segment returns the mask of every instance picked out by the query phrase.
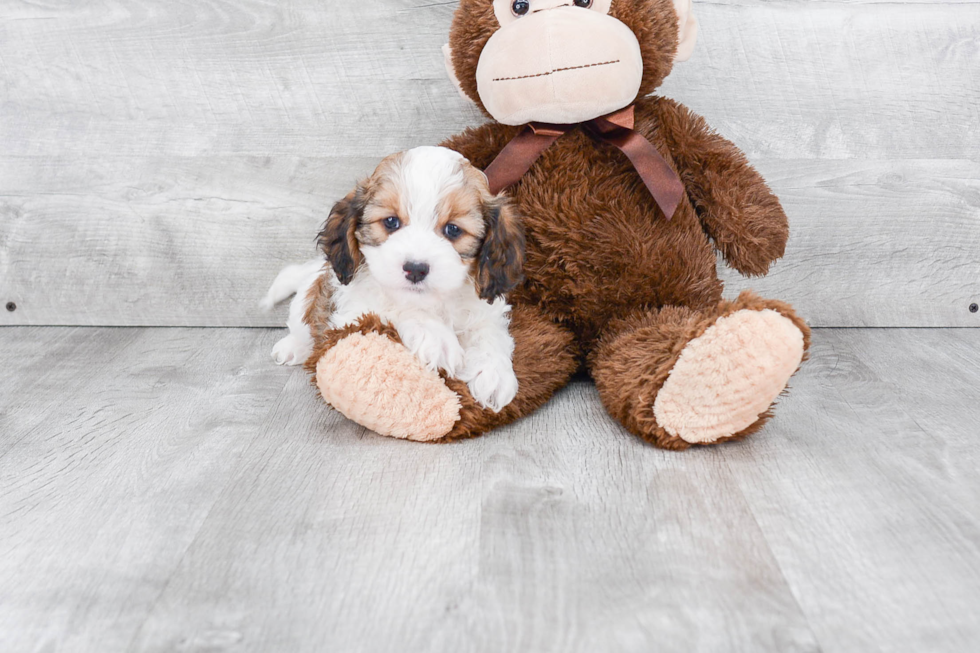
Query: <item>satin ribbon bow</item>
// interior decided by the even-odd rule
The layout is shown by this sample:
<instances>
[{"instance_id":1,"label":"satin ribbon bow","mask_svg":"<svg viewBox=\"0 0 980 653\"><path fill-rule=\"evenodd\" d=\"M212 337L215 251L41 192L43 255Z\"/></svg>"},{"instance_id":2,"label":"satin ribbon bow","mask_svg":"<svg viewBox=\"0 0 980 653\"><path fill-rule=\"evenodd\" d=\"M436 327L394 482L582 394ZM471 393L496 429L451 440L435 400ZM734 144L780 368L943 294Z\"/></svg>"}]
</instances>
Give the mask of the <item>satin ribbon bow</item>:
<instances>
[{"instance_id":1,"label":"satin ribbon bow","mask_svg":"<svg viewBox=\"0 0 980 653\"><path fill-rule=\"evenodd\" d=\"M680 178L655 147L642 135L634 130L635 120L633 105L619 111L581 124L584 130L596 139L610 144L621 150L628 158L668 220L672 218L684 195L685 189ZM509 142L485 171L489 181L491 193L497 194L517 183L552 144L579 125L562 125L539 123L531 123L517 136Z\"/></svg>"}]
</instances>

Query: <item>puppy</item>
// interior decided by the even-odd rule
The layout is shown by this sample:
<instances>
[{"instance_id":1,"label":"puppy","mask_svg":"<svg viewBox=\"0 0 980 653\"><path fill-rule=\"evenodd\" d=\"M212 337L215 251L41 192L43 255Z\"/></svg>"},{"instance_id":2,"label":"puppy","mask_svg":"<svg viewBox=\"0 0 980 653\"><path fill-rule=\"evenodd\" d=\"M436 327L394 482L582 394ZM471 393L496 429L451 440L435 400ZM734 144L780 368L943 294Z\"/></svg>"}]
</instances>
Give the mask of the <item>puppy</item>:
<instances>
[{"instance_id":1,"label":"puppy","mask_svg":"<svg viewBox=\"0 0 980 653\"><path fill-rule=\"evenodd\" d=\"M405 346L427 367L466 382L478 403L497 412L514 400L519 386L511 363L515 344L508 331L510 307L502 297L521 281L524 255L524 233L514 208L505 197L490 195L486 176L455 151L436 147L422 147L385 158L376 171L334 206L317 241L329 264L319 261L284 269L262 303L268 308L296 292L287 325L291 333L274 347L273 355L278 364L299 365L305 363L314 350L313 334L350 325L366 314L374 313L397 330Z\"/></svg>"}]
</instances>

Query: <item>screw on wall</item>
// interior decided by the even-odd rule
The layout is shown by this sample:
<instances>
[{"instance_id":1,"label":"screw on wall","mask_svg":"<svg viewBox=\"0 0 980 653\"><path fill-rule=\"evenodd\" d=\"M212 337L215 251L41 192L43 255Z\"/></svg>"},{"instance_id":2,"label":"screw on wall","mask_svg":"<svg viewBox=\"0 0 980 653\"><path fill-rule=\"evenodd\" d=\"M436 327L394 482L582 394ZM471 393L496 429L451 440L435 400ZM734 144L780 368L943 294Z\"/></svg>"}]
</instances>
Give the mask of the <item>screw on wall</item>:
<instances>
[{"instance_id":1,"label":"screw on wall","mask_svg":"<svg viewBox=\"0 0 980 653\"><path fill-rule=\"evenodd\" d=\"M980 312L980 306L976 303L972 303L969 308L970 312L975 314L979 312Z\"/></svg>"},{"instance_id":2,"label":"screw on wall","mask_svg":"<svg viewBox=\"0 0 980 653\"><path fill-rule=\"evenodd\" d=\"M16 311L17 309L17 305L13 302L8 302L6 305L6 310L11 313Z\"/></svg>"}]
</instances>

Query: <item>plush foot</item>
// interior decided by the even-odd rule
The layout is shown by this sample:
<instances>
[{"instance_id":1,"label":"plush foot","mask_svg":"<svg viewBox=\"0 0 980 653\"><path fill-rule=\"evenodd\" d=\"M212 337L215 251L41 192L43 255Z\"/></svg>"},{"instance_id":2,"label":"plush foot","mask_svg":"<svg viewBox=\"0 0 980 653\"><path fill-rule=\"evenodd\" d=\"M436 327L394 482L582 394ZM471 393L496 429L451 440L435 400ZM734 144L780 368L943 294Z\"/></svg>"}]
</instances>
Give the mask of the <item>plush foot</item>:
<instances>
[{"instance_id":1,"label":"plush foot","mask_svg":"<svg viewBox=\"0 0 980 653\"><path fill-rule=\"evenodd\" d=\"M658 394L653 409L657 423L669 434L691 444L710 444L736 436L758 422L771 406L802 362L805 352L805 335L793 321L772 309L761 310L743 309L719 319L699 337L686 345Z\"/></svg>"},{"instance_id":2,"label":"plush foot","mask_svg":"<svg viewBox=\"0 0 980 653\"><path fill-rule=\"evenodd\" d=\"M531 309L516 306L512 312L511 331L515 341L514 362L469 360L467 374L474 374L469 383L429 369L403 345L398 332L375 316L366 316L355 325L339 330L315 334L315 349L306 366L327 403L352 420L382 435L421 442L445 442L475 437L533 412L572 376L578 367L571 334ZM471 392L471 385L482 399L478 401Z\"/></svg>"},{"instance_id":3,"label":"plush foot","mask_svg":"<svg viewBox=\"0 0 980 653\"><path fill-rule=\"evenodd\" d=\"M735 301L723 301L713 310L697 310L687 307L667 306L657 310L635 314L610 323L589 360L590 370L606 409L630 431L657 446L674 450L741 439L759 430L773 414L770 408L806 355L809 344L809 329L788 304L758 297L746 291Z\"/></svg>"},{"instance_id":4,"label":"plush foot","mask_svg":"<svg viewBox=\"0 0 980 653\"><path fill-rule=\"evenodd\" d=\"M438 373L426 367L400 343L379 332L349 334L322 355L316 366L316 383L325 400L346 417L384 436L423 442L437 441L448 435L460 417L460 397L449 389Z\"/></svg>"}]
</instances>

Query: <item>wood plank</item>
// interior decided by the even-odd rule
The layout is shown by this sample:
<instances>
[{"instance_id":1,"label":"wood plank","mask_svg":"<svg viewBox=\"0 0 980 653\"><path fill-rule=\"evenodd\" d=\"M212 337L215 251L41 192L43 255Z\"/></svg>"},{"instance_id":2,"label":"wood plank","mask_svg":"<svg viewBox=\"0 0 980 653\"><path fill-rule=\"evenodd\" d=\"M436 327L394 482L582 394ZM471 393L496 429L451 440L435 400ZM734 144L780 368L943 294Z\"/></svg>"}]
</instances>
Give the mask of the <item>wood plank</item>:
<instances>
[{"instance_id":1,"label":"wood plank","mask_svg":"<svg viewBox=\"0 0 980 653\"><path fill-rule=\"evenodd\" d=\"M11 195L0 199L0 300L18 304L15 314L0 310L0 324L84 325L91 326L272 326L285 324L283 313L271 316L258 311L257 304L284 263L316 257L315 236L333 202L349 192L359 174L368 172L378 163L372 160L304 159L273 160L267 157L175 158L144 160L139 165L122 158L96 160L79 167L73 160L47 160L38 168L31 166L35 159L0 163L0 178L9 183Z\"/></svg>"},{"instance_id":2,"label":"wood plank","mask_svg":"<svg viewBox=\"0 0 980 653\"><path fill-rule=\"evenodd\" d=\"M482 119L459 99L445 79L438 48L445 39L453 5L409 0L382 0L370 3L227 3L205 0L193 5L139 0L123 5L7 3L0 7L0 140L0 304L17 301L17 313L0 312L0 325L65 325L272 326L282 318L255 313L253 304L282 264L309 257L311 235L326 209L385 153L436 141ZM980 297L977 250L980 239L980 196L977 192L980 112L977 50L980 16L975 2L820 2L731 0L697 4L704 35L693 60L678 67L663 91L687 103L747 151L786 202L795 232L787 259L766 280L745 282L727 273L732 291L753 285L765 294L793 302L816 326L978 326L979 317L966 309Z\"/></svg>"},{"instance_id":3,"label":"wood plank","mask_svg":"<svg viewBox=\"0 0 980 653\"><path fill-rule=\"evenodd\" d=\"M975 159L980 147L980 132L974 127L980 120L980 79L972 72L980 67L980 51L974 46L980 35L980 12L975 2L849 2L797 0L748 0L733 2L694 3L703 29L692 61L675 69L661 90L706 117L713 127L739 145L751 158L810 159Z\"/></svg>"},{"instance_id":4,"label":"wood plank","mask_svg":"<svg viewBox=\"0 0 980 653\"><path fill-rule=\"evenodd\" d=\"M81 167L68 160L21 160L15 165L0 157L0 179L5 179L11 193L0 201L0 303L17 302L15 314L0 310L0 324L66 325L273 326L284 324L284 309L270 315L258 311L257 302L282 266L316 256L313 239L330 206L376 164L375 160L334 158L272 160L266 158L168 159L145 160L140 167L123 158L104 159ZM980 315L968 312L980 294L980 163L963 161L763 161L760 167L784 202L792 221L792 237L786 256L766 279L743 279L723 265L719 267L732 295L746 287L792 303L814 326L980 326Z\"/></svg>"},{"instance_id":5,"label":"wood plank","mask_svg":"<svg viewBox=\"0 0 980 653\"><path fill-rule=\"evenodd\" d=\"M0 378L0 459L21 440L44 430L44 424L50 424L51 415L71 402L90 397L88 381L116 370L120 354L140 338L140 333L132 330L101 331L80 329L0 328L0 358L9 369ZM78 353L92 351L101 351L101 356L95 359Z\"/></svg>"},{"instance_id":6,"label":"wood plank","mask_svg":"<svg viewBox=\"0 0 980 653\"><path fill-rule=\"evenodd\" d=\"M138 0L124 5L6 3L0 10L4 38L0 42L4 92L0 97L0 135L7 155L77 156L82 159L110 155L382 156L412 144L433 143L480 119L458 96L445 78L440 48L446 41L454 4L412 0L266 3L201 0L192 7L159 0ZM973 158L980 147L978 106L980 54L973 46L980 28L975 2L819 2L748 0L736 3L696 3L703 33L695 56L671 75L663 92L690 105L753 157L800 158Z\"/></svg>"},{"instance_id":7,"label":"wood plank","mask_svg":"<svg viewBox=\"0 0 980 653\"><path fill-rule=\"evenodd\" d=\"M626 434L603 413L590 383L578 382L559 395L545 411L489 437L456 445L430 447L383 440L324 413L302 383L290 383L298 397L279 404L243 473L226 490L135 641L134 651L156 651L226 645L257 651L460 651L733 650L816 650L816 644L739 494L733 492L722 461L702 452L680 457L653 450Z\"/></svg>"},{"instance_id":8,"label":"wood plank","mask_svg":"<svg viewBox=\"0 0 980 653\"><path fill-rule=\"evenodd\" d=\"M33 383L31 365L0 355L5 367L31 394L5 396L0 473L0 651L123 651L144 619L256 433L255 426L271 406L282 387L285 375L268 361L271 333L253 331L95 330L49 330L60 341L61 361L52 374L61 383ZM22 341L33 332L2 329L0 342ZM44 409L42 420L35 419L40 406Z\"/></svg>"},{"instance_id":9,"label":"wood plank","mask_svg":"<svg viewBox=\"0 0 980 653\"><path fill-rule=\"evenodd\" d=\"M464 593L473 567L479 521L479 462L458 447L425 447L379 438L324 408L301 373L293 375L235 483L229 486L194 545L132 644L135 651L152 651L185 648L196 651L231 644L254 651L372 650L370 643L384 642L384 650L419 650L418 639L434 635L428 631L446 617L448 593Z\"/></svg>"},{"instance_id":10,"label":"wood plank","mask_svg":"<svg viewBox=\"0 0 980 653\"><path fill-rule=\"evenodd\" d=\"M783 202L791 221L791 237L785 257L763 279L745 279L723 265L719 267L730 297L747 288L792 303L812 325L822 327L980 327L980 314L970 313L970 306L980 300L980 163L973 161L777 161L765 160L759 166Z\"/></svg>"},{"instance_id":11,"label":"wood plank","mask_svg":"<svg viewBox=\"0 0 980 653\"><path fill-rule=\"evenodd\" d=\"M749 446L725 452L737 481L823 650L833 651L966 651L980 639L976 607L980 602L980 487L975 418L976 390L980 383L979 331L822 330L817 333L813 358L780 408L778 421L767 437L754 439ZM963 355L961 365L952 360Z\"/></svg>"},{"instance_id":12,"label":"wood plank","mask_svg":"<svg viewBox=\"0 0 980 653\"><path fill-rule=\"evenodd\" d=\"M160 0L136 0L130 3L50 5L11 1L0 7L0 65L4 91L0 96L0 142L5 142L5 155L74 155L86 160L107 155L152 156L162 154L186 156L244 154L260 156L382 156L403 148L407 142L434 143L478 120L478 111L464 104L447 79L440 49L447 39L453 4L411 0L383 0L375 2L314 2L305 0L277 3L204 0L188 5Z\"/></svg>"},{"instance_id":13,"label":"wood plank","mask_svg":"<svg viewBox=\"0 0 980 653\"><path fill-rule=\"evenodd\" d=\"M974 410L980 370L980 330L818 330L813 355L768 429L745 443L678 454L655 450L625 433L606 416L590 383L577 381L531 418L482 439L445 446L426 446L378 438L323 407L301 371L276 369L266 358L278 332L227 330L121 330L0 328L0 427L0 642L0 650L300 652L325 650L676 651L963 651L980 638L980 526Z\"/></svg>"}]
</instances>

